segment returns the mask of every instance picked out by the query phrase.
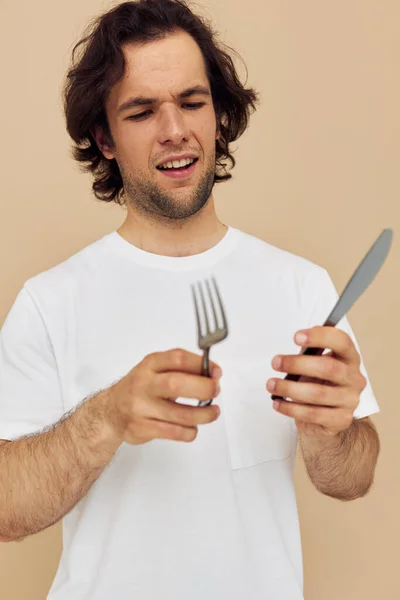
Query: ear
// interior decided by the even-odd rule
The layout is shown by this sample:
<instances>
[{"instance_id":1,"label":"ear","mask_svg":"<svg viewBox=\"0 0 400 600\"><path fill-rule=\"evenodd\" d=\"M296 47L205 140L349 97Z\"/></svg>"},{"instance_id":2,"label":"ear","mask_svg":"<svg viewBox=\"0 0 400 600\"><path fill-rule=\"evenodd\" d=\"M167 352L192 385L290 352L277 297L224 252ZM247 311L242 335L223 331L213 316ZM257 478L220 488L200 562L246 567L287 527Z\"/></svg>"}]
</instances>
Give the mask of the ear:
<instances>
[{"instance_id":1,"label":"ear","mask_svg":"<svg viewBox=\"0 0 400 600\"><path fill-rule=\"evenodd\" d=\"M105 157L110 160L116 157L113 151L113 147L111 144L109 139L105 133L103 128L98 125L91 129L90 128L90 132L95 140L100 150Z\"/></svg>"}]
</instances>

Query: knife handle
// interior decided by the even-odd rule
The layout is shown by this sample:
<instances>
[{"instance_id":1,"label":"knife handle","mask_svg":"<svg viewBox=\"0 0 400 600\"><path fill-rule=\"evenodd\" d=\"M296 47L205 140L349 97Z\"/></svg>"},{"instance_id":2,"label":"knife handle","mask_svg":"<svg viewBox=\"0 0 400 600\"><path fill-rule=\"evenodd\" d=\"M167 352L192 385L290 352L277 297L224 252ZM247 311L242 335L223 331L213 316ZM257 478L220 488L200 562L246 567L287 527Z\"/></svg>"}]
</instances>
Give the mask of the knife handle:
<instances>
[{"instance_id":1,"label":"knife handle","mask_svg":"<svg viewBox=\"0 0 400 600\"><path fill-rule=\"evenodd\" d=\"M317 356L322 355L325 349L323 348L316 348L308 347L301 351L300 354ZM331 313L322 326L335 327L338 322L331 320ZM302 375L287 374L284 380L294 381L298 381ZM271 400L282 400L287 401L286 398L276 395L271 395Z\"/></svg>"},{"instance_id":2,"label":"knife handle","mask_svg":"<svg viewBox=\"0 0 400 600\"><path fill-rule=\"evenodd\" d=\"M316 348L308 347L300 354L309 355L313 355L317 356L322 355L325 349L323 348ZM295 374L287 374L284 379L285 380L294 381L298 381L301 377L301 375ZM273 400L277 399L278 400L282 400L287 401L286 398L276 395L271 395L271 399Z\"/></svg>"}]
</instances>

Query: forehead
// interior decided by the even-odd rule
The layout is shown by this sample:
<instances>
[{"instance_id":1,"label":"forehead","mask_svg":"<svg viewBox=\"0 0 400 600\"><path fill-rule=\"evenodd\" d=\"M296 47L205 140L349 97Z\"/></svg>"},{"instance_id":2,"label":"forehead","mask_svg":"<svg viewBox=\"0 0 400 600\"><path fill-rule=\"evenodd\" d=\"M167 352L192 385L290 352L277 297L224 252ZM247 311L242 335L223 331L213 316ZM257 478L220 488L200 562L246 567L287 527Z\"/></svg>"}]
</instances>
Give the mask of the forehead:
<instances>
[{"instance_id":1,"label":"forehead","mask_svg":"<svg viewBox=\"0 0 400 600\"><path fill-rule=\"evenodd\" d=\"M122 48L126 62L124 75L118 83L113 87L109 99L109 107L114 109L130 95L138 95L153 96L167 99L187 88L194 82L209 86L203 57L199 47L193 38L185 32L179 32L169 35L163 39L143 44L132 44L126 45Z\"/></svg>"}]
</instances>

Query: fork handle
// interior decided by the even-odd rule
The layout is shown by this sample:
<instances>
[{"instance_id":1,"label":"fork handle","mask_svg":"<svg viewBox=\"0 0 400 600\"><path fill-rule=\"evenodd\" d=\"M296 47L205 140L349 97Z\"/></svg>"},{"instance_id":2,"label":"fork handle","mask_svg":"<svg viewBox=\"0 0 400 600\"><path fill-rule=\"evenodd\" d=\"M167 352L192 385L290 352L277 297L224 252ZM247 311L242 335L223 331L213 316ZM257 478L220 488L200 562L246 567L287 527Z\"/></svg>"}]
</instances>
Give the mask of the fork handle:
<instances>
[{"instance_id":1,"label":"fork handle","mask_svg":"<svg viewBox=\"0 0 400 600\"><path fill-rule=\"evenodd\" d=\"M209 377L212 375L210 375L209 356L209 352L210 348L209 347L204 350L203 355L202 364L201 375ZM208 406L212 403L213 399L212 397L212 399L204 401L199 401L199 405L197 406Z\"/></svg>"}]
</instances>

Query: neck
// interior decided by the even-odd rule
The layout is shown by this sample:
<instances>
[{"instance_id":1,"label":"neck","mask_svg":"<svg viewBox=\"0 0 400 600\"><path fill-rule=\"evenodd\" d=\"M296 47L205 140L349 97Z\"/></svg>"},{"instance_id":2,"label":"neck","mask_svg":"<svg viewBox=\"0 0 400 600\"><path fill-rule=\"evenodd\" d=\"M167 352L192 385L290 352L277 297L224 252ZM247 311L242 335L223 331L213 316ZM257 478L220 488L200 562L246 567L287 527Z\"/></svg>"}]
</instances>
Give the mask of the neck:
<instances>
[{"instance_id":1,"label":"neck","mask_svg":"<svg viewBox=\"0 0 400 600\"><path fill-rule=\"evenodd\" d=\"M206 211L202 211L188 220L181 220L168 224L158 221L152 221L142 215L129 211L125 221L117 231L126 241L139 248L150 253L174 257L195 255L205 251L216 245L226 234L228 227L219 220L215 212L213 203L209 203Z\"/></svg>"}]
</instances>

